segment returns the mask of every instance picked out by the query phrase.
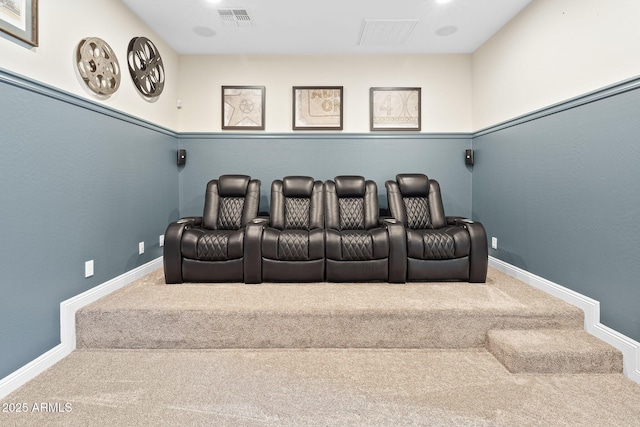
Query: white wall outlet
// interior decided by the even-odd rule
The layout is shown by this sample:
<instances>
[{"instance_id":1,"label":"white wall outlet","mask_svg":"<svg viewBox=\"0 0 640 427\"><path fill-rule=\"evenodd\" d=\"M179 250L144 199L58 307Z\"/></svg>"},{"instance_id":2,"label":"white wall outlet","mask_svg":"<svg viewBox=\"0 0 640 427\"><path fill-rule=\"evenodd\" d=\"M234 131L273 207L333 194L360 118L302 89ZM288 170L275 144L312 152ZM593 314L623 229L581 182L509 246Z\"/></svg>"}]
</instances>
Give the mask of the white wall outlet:
<instances>
[{"instance_id":1,"label":"white wall outlet","mask_svg":"<svg viewBox=\"0 0 640 427\"><path fill-rule=\"evenodd\" d=\"M140 255L144 253L144 242L139 242L139 255Z\"/></svg>"},{"instance_id":2,"label":"white wall outlet","mask_svg":"<svg viewBox=\"0 0 640 427\"><path fill-rule=\"evenodd\" d=\"M90 260L85 262L85 279L94 275L94 260Z\"/></svg>"},{"instance_id":3,"label":"white wall outlet","mask_svg":"<svg viewBox=\"0 0 640 427\"><path fill-rule=\"evenodd\" d=\"M498 239L496 237L492 237L491 240L491 245L492 249L497 250L498 248Z\"/></svg>"},{"instance_id":4,"label":"white wall outlet","mask_svg":"<svg viewBox=\"0 0 640 427\"><path fill-rule=\"evenodd\" d=\"M159 246L162 247L164 246L164 235L160 235L159 238Z\"/></svg>"}]
</instances>

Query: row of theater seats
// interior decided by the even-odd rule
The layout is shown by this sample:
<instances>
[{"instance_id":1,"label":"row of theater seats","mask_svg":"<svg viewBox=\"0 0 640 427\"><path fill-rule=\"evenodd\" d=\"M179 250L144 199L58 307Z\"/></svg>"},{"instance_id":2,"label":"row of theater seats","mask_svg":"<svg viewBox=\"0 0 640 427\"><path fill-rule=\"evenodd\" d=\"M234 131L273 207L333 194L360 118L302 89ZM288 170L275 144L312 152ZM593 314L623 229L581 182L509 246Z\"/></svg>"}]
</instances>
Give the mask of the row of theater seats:
<instances>
[{"instance_id":1,"label":"row of theater seats","mask_svg":"<svg viewBox=\"0 0 640 427\"><path fill-rule=\"evenodd\" d=\"M169 225L165 234L164 267L166 283L199 282L315 282L330 281L343 282L382 281L389 282L454 280L485 283L488 258L486 234L482 224L460 217L445 216L438 182L422 174L401 174L386 183L390 217L379 218L377 183L360 176L338 176L323 183L310 177L291 176L272 182L269 217L258 217L260 181L244 175L225 175L207 184L203 216L183 218Z\"/></svg>"}]
</instances>

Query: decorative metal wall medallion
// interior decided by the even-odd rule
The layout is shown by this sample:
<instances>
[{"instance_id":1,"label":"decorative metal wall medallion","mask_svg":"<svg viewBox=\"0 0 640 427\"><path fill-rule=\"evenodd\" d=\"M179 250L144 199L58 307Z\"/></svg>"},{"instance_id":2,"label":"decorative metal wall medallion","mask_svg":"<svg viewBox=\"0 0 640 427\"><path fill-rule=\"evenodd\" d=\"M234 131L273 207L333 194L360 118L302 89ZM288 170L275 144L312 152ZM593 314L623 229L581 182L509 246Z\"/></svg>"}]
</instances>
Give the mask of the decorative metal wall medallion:
<instances>
[{"instance_id":1,"label":"decorative metal wall medallion","mask_svg":"<svg viewBox=\"0 0 640 427\"><path fill-rule=\"evenodd\" d=\"M102 95L110 95L116 92L120 84L121 75L119 63L112 49L104 40L94 37L82 39L77 47L76 56L77 67L80 75L91 90L97 94Z\"/></svg>"},{"instance_id":2,"label":"decorative metal wall medallion","mask_svg":"<svg viewBox=\"0 0 640 427\"><path fill-rule=\"evenodd\" d=\"M144 37L135 37L129 42L127 59L129 70L133 81L140 93L146 97L153 98L158 96L163 92L165 77L163 62L160 53L154 44L148 39Z\"/></svg>"}]
</instances>

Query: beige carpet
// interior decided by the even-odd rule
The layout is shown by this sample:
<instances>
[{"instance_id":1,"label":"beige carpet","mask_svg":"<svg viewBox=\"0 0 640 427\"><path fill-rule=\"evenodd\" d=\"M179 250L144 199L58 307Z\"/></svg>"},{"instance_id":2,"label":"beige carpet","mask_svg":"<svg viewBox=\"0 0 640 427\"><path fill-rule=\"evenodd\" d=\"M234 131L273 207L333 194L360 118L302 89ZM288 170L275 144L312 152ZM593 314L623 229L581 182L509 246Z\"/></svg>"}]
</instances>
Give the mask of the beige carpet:
<instances>
[{"instance_id":1,"label":"beige carpet","mask_svg":"<svg viewBox=\"0 0 640 427\"><path fill-rule=\"evenodd\" d=\"M78 311L78 350L1 401L0 425L13 426L379 426L640 426L640 386L626 379L620 372L620 354L582 331L581 311L490 268L487 284L449 283L404 284L203 284L163 285L161 269Z\"/></svg>"},{"instance_id":2,"label":"beige carpet","mask_svg":"<svg viewBox=\"0 0 640 427\"><path fill-rule=\"evenodd\" d=\"M235 350L83 350L75 352L52 368L6 398L1 403L26 403L27 413L0 414L0 425L15 426L636 426L640 425L640 386L617 374L543 375L512 375L485 350L369 350L365 349ZM32 406L44 402L70 408L67 413L33 412Z\"/></svg>"}]
</instances>

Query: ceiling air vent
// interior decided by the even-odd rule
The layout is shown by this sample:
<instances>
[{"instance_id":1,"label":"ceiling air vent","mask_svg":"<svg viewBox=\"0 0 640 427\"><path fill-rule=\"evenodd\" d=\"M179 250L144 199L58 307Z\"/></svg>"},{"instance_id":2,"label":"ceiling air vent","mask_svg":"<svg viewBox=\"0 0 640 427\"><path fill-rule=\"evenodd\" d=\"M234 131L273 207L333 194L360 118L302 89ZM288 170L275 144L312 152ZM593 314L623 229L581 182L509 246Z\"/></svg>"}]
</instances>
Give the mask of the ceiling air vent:
<instances>
[{"instance_id":1,"label":"ceiling air vent","mask_svg":"<svg viewBox=\"0 0 640 427\"><path fill-rule=\"evenodd\" d=\"M225 9L218 9L219 15L224 25L229 26L240 26L244 27L253 26L253 21L249 13L246 9L227 8Z\"/></svg>"},{"instance_id":2,"label":"ceiling air vent","mask_svg":"<svg viewBox=\"0 0 640 427\"><path fill-rule=\"evenodd\" d=\"M359 45L399 45L404 44L420 20L402 19L404 20L364 20L359 42Z\"/></svg>"}]
</instances>

